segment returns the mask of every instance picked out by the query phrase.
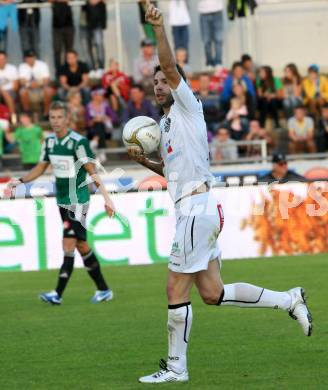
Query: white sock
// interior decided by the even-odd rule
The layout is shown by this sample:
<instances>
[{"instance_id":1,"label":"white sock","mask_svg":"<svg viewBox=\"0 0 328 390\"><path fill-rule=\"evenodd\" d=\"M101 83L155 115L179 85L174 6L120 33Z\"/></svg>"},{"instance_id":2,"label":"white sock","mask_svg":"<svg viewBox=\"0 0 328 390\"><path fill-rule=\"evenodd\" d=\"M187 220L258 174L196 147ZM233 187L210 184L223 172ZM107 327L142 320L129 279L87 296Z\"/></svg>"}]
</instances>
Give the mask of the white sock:
<instances>
[{"instance_id":1,"label":"white sock","mask_svg":"<svg viewBox=\"0 0 328 390\"><path fill-rule=\"evenodd\" d=\"M187 369L187 359L186 355L187 351L189 336L192 324L192 307L190 302L189 302L178 305L169 305L168 314L168 356L167 365L169 369L177 373L181 373Z\"/></svg>"},{"instance_id":2,"label":"white sock","mask_svg":"<svg viewBox=\"0 0 328 390\"><path fill-rule=\"evenodd\" d=\"M279 292L266 289L249 284L245 283L235 283L233 284L228 284L224 286L224 297L221 305L230 305L242 307L255 308L271 308L287 310L291 307L291 296L286 292Z\"/></svg>"}]
</instances>

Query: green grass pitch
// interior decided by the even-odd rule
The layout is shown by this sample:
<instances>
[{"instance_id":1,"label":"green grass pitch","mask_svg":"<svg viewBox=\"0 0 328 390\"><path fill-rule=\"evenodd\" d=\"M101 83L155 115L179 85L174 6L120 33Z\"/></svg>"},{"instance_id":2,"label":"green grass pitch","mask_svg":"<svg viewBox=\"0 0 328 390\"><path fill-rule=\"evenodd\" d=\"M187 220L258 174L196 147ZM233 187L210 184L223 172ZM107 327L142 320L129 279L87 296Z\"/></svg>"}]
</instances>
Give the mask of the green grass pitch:
<instances>
[{"instance_id":1,"label":"green grass pitch","mask_svg":"<svg viewBox=\"0 0 328 390\"><path fill-rule=\"evenodd\" d=\"M167 347L166 322L167 306L165 294L166 265L161 265L127 267L105 267L104 271L116 295L114 301L94 306L89 301L94 291L93 286L84 270L75 270L61 307L51 307L37 300L38 293L53 288L58 271L29 272L25 273L5 272L0 274L0 329L1 339L0 390L87 390L154 389L159 387L138 384L137 377L157 371L158 359L166 357ZM304 336L298 324L282 311L266 309L242 309L231 307L218 308L204 305L194 290L192 298L194 317L188 354L190 379L188 384L164 384L164 388L201 390L208 389L291 390L328 389L328 304L327 279L328 255L276 258L265 260L231 261L224 262L222 273L225 282L246 281L272 289L283 290L300 285L305 287L309 296L309 303L314 319L314 334L309 338Z\"/></svg>"}]
</instances>

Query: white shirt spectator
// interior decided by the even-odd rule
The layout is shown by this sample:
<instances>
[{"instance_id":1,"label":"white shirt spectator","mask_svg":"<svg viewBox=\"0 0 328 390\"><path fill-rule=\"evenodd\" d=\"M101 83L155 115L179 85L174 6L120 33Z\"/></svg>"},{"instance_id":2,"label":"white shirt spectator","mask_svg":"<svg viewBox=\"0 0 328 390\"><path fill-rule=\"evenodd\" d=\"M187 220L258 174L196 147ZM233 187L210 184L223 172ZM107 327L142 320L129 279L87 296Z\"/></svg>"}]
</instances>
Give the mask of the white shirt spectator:
<instances>
[{"instance_id":1,"label":"white shirt spectator","mask_svg":"<svg viewBox=\"0 0 328 390\"><path fill-rule=\"evenodd\" d=\"M230 138L228 140L224 142L220 142L216 139L213 140L210 145L211 156L213 161L223 160L227 161L236 160L238 159L238 151L236 143L236 141Z\"/></svg>"},{"instance_id":2,"label":"white shirt spectator","mask_svg":"<svg viewBox=\"0 0 328 390\"><path fill-rule=\"evenodd\" d=\"M185 0L171 0L169 6L169 24L172 26L184 26L188 25L192 22L191 21L189 13L186 2Z\"/></svg>"},{"instance_id":3,"label":"white shirt spectator","mask_svg":"<svg viewBox=\"0 0 328 390\"><path fill-rule=\"evenodd\" d=\"M224 8L224 0L200 0L198 5L198 9L199 13L203 14L214 13L220 11L222 11Z\"/></svg>"},{"instance_id":4,"label":"white shirt spectator","mask_svg":"<svg viewBox=\"0 0 328 390\"><path fill-rule=\"evenodd\" d=\"M298 137L306 138L307 137L313 132L314 126L314 122L312 118L307 116L306 115L302 121L297 120L294 116L288 120L288 127L289 131L293 131L296 135Z\"/></svg>"},{"instance_id":5,"label":"white shirt spectator","mask_svg":"<svg viewBox=\"0 0 328 390\"><path fill-rule=\"evenodd\" d=\"M14 90L14 82L18 80L18 72L16 66L10 64L6 64L4 68L0 70L0 88L3 90L9 91L10 90Z\"/></svg>"},{"instance_id":6,"label":"white shirt spectator","mask_svg":"<svg viewBox=\"0 0 328 390\"><path fill-rule=\"evenodd\" d=\"M26 63L25 62L19 65L19 78L22 79L27 80L28 82L33 80L42 81L42 80L50 78L50 73L48 65L44 62L39 60L35 60L34 64L32 67Z\"/></svg>"},{"instance_id":7,"label":"white shirt spectator","mask_svg":"<svg viewBox=\"0 0 328 390\"><path fill-rule=\"evenodd\" d=\"M134 80L138 83L142 81L143 79L148 78L153 78L154 69L157 64L159 63L157 55L154 54L154 56L148 60L149 59L145 59L142 55L135 59L134 64L134 70L133 74Z\"/></svg>"}]
</instances>

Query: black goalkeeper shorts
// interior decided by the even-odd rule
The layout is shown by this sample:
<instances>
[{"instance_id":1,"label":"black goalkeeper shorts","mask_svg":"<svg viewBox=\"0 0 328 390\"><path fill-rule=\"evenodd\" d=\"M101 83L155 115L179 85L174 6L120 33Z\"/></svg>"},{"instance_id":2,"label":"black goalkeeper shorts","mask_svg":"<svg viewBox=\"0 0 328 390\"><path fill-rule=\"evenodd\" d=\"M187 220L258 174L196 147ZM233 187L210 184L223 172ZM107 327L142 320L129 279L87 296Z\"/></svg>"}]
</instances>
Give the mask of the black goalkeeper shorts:
<instances>
[{"instance_id":1,"label":"black goalkeeper shorts","mask_svg":"<svg viewBox=\"0 0 328 390\"><path fill-rule=\"evenodd\" d=\"M75 205L59 206L59 210L63 223L63 238L75 238L82 241L87 241L87 237L86 220L89 204L79 204Z\"/></svg>"}]
</instances>

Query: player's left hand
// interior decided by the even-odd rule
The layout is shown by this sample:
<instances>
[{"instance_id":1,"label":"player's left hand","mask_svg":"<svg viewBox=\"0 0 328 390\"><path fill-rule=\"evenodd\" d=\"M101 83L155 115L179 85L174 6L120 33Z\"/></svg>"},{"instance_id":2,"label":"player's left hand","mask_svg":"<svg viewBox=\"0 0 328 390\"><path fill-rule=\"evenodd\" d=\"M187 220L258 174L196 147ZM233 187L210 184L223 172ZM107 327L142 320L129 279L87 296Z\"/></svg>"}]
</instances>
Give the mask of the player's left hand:
<instances>
[{"instance_id":1,"label":"player's left hand","mask_svg":"<svg viewBox=\"0 0 328 390\"><path fill-rule=\"evenodd\" d=\"M115 215L115 208L113 203L111 202L107 203L105 203L104 208L105 206L105 210L109 217L114 217Z\"/></svg>"},{"instance_id":2,"label":"player's left hand","mask_svg":"<svg viewBox=\"0 0 328 390\"><path fill-rule=\"evenodd\" d=\"M148 23L153 25L154 26L163 26L163 16L161 11L152 4L151 4L150 0L146 0L145 9L146 11L145 18Z\"/></svg>"}]
</instances>

